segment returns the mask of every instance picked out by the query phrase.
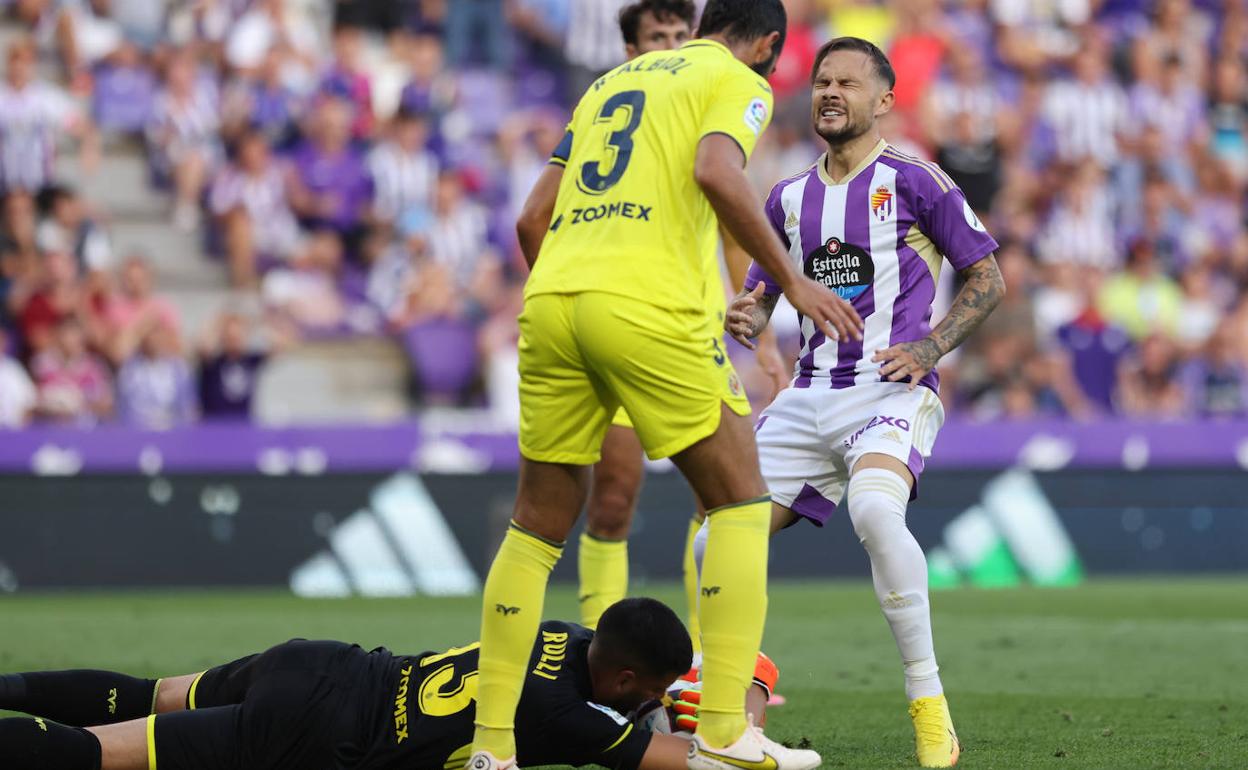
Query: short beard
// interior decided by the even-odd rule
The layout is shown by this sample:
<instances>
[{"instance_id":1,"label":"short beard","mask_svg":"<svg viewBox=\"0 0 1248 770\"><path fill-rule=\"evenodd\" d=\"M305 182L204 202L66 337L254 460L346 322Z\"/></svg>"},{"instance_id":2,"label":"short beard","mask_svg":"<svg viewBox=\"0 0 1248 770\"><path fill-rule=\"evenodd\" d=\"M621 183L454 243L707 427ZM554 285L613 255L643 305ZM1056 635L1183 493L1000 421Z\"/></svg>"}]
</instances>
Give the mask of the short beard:
<instances>
[{"instance_id":1,"label":"short beard","mask_svg":"<svg viewBox=\"0 0 1248 770\"><path fill-rule=\"evenodd\" d=\"M779 56L773 55L765 60L751 66L751 69L755 71L758 75L764 78L769 78L774 71Z\"/></svg>"},{"instance_id":2,"label":"short beard","mask_svg":"<svg viewBox=\"0 0 1248 770\"><path fill-rule=\"evenodd\" d=\"M816 132L828 145L838 145L845 144L860 137L870 130L870 124L863 124L847 122L844 128L831 131L820 131L816 126Z\"/></svg>"}]
</instances>

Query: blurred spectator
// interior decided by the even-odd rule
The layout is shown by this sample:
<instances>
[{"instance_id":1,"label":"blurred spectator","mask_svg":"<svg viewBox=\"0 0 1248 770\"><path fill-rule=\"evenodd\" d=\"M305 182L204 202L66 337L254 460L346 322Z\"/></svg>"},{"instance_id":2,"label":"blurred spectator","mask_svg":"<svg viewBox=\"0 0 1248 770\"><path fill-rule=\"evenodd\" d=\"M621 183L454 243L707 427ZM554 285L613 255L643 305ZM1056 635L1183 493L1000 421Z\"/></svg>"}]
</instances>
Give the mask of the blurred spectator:
<instances>
[{"instance_id":1,"label":"blurred spectator","mask_svg":"<svg viewBox=\"0 0 1248 770\"><path fill-rule=\"evenodd\" d=\"M251 333L246 318L237 312L226 312L218 318L200 347L199 356L199 386L200 406L204 419L245 421L251 418L251 408L261 371L270 356L270 352L251 345Z\"/></svg>"},{"instance_id":2,"label":"blurred spectator","mask_svg":"<svg viewBox=\"0 0 1248 770\"><path fill-rule=\"evenodd\" d=\"M317 32L305 17L290 8L285 0L253 0L230 27L225 42L224 54L226 63L233 69L249 74L261 66L270 52L276 49L282 51L292 65L297 66L303 77L310 76L315 67L317 49L320 42ZM297 76L292 68L292 76Z\"/></svg>"},{"instance_id":3,"label":"blurred spectator","mask_svg":"<svg viewBox=\"0 0 1248 770\"><path fill-rule=\"evenodd\" d=\"M448 4L446 20L447 53L450 60L457 67L466 68L476 64L484 64L496 69L504 69L512 65L513 61L511 32L507 25L504 10L504 0L456 0ZM480 56L474 57L471 52L477 52ZM593 0L579 0L584 3Z\"/></svg>"},{"instance_id":4,"label":"blurred spectator","mask_svg":"<svg viewBox=\"0 0 1248 770\"><path fill-rule=\"evenodd\" d=\"M53 85L35 79L36 51L34 42L20 37L9 45L5 78L0 84L0 191L23 190L33 192L52 181L56 147L66 134L81 141L80 156L85 170L93 170L98 163L98 142L93 128L65 93Z\"/></svg>"},{"instance_id":5,"label":"blurred spectator","mask_svg":"<svg viewBox=\"0 0 1248 770\"><path fill-rule=\"evenodd\" d=\"M455 100L457 85L454 78L445 66L443 45L440 38L431 34L420 34L407 41L405 47L406 58L410 71L410 80L401 93L400 108L411 113L427 113L437 116L444 115Z\"/></svg>"},{"instance_id":6,"label":"blurred spectator","mask_svg":"<svg viewBox=\"0 0 1248 770\"><path fill-rule=\"evenodd\" d=\"M462 299L461 312L471 316L478 316L496 309L502 288L501 261L498 253L489 240L485 211L480 205L466 197L461 177L456 171L445 171L439 176L434 208L434 221L430 231L429 241L433 259L448 271L456 296Z\"/></svg>"},{"instance_id":7,"label":"blurred spectator","mask_svg":"<svg viewBox=\"0 0 1248 770\"><path fill-rule=\"evenodd\" d=\"M1085 163L1090 160L1106 167L1116 161L1119 155L1119 138L1127 129L1128 112L1126 98L1121 87L1109 77L1107 55L1102 45L1089 44L1074 54L1074 79L1060 78L1047 87L1042 115L1054 130L1058 158L1069 163Z\"/></svg>"},{"instance_id":8,"label":"blurred spectator","mask_svg":"<svg viewBox=\"0 0 1248 770\"><path fill-rule=\"evenodd\" d=\"M298 328L314 332L330 332L339 331L346 319L346 308L337 287L338 272L343 258L341 242L331 232L324 231L311 235L299 255L282 266L269 272L262 281L261 292L266 305Z\"/></svg>"},{"instance_id":9,"label":"blurred spectator","mask_svg":"<svg viewBox=\"0 0 1248 770\"><path fill-rule=\"evenodd\" d=\"M1094 163L1084 163L1066 170L1061 176L1061 187L1049 217L1038 238L1037 250L1042 260L1047 263L1065 262L1084 267L1091 267L1103 270L1115 267L1119 261L1109 196L1101 169Z\"/></svg>"},{"instance_id":10,"label":"blurred spectator","mask_svg":"<svg viewBox=\"0 0 1248 770\"><path fill-rule=\"evenodd\" d=\"M222 136L232 142L249 130L259 130L274 147L281 147L291 142L296 132L296 125L302 110L302 98L285 80L283 73L283 56L277 49L268 52L255 74L235 76L228 84L223 95L222 116Z\"/></svg>"},{"instance_id":11,"label":"blurred spectator","mask_svg":"<svg viewBox=\"0 0 1248 770\"><path fill-rule=\"evenodd\" d=\"M86 93L90 91L91 69L126 45L122 27L111 15L111 0L86 0L81 2L63 4L57 23L56 37L63 64L75 92Z\"/></svg>"},{"instance_id":12,"label":"blurred spectator","mask_svg":"<svg viewBox=\"0 0 1248 770\"><path fill-rule=\"evenodd\" d=\"M65 317L58 322L52 334L53 343L32 358L31 370L38 389L38 413L41 418L57 422L85 425L90 425L111 415L114 407L112 385L106 366L87 348L87 339L79 321L72 317Z\"/></svg>"},{"instance_id":13,"label":"blurred spectator","mask_svg":"<svg viewBox=\"0 0 1248 770\"><path fill-rule=\"evenodd\" d=\"M1188 400L1178 377L1178 360L1174 346L1166 337L1160 334L1152 334L1142 340L1135 354L1124 359L1118 379L1118 405L1122 413L1131 417L1145 417L1166 419L1181 416Z\"/></svg>"},{"instance_id":14,"label":"blurred spectator","mask_svg":"<svg viewBox=\"0 0 1248 770\"><path fill-rule=\"evenodd\" d=\"M813 3L809 0L790 0L785 3L788 16L785 44L780 58L777 62L775 71L768 79L773 89L776 102L782 103L791 98L804 99L809 92L810 74L818 48L824 42L821 35L810 22Z\"/></svg>"},{"instance_id":15,"label":"blurred spectator","mask_svg":"<svg viewBox=\"0 0 1248 770\"><path fill-rule=\"evenodd\" d=\"M300 246L301 236L287 197L286 176L273 158L263 134L252 132L241 137L236 149L236 161L222 170L213 185L209 200L210 209L222 234L232 282L237 287L255 286L258 260L282 261L293 255Z\"/></svg>"},{"instance_id":16,"label":"blurred spectator","mask_svg":"<svg viewBox=\"0 0 1248 770\"><path fill-rule=\"evenodd\" d=\"M1124 242L1148 241L1162 269L1173 274L1190 264L1191 256L1186 247L1187 232L1185 218L1179 206L1179 197L1175 188L1159 173L1153 172L1146 176L1139 209L1122 215L1120 225Z\"/></svg>"},{"instance_id":17,"label":"blurred spectator","mask_svg":"<svg viewBox=\"0 0 1248 770\"><path fill-rule=\"evenodd\" d=\"M983 216L987 215L1000 188L1002 179L1002 157L1000 148L993 134L982 130L983 118L966 112L956 114L946 138L937 149L936 160L962 190L972 208ZM993 115L989 112L983 115Z\"/></svg>"},{"instance_id":18,"label":"blurred spectator","mask_svg":"<svg viewBox=\"0 0 1248 770\"><path fill-rule=\"evenodd\" d=\"M1107 321L1097 307L1096 300L1102 281L1099 271L1090 271L1084 274L1080 286L1083 291L1084 307L1074 319L1058 328L1055 335L1058 344L1068 357L1075 381L1090 407L1105 413L1113 412L1119 370L1122 359L1131 349L1131 340L1125 331Z\"/></svg>"},{"instance_id":19,"label":"blurred spectator","mask_svg":"<svg viewBox=\"0 0 1248 770\"><path fill-rule=\"evenodd\" d=\"M1218 61L1215 70L1208 120L1212 134L1211 146L1215 155L1227 168L1237 182L1241 184L1248 180L1248 76L1244 60L1231 56L1226 56Z\"/></svg>"},{"instance_id":20,"label":"blurred spectator","mask_svg":"<svg viewBox=\"0 0 1248 770\"><path fill-rule=\"evenodd\" d=\"M358 243L372 191L364 159L351 143L351 107L337 97L324 97L313 111L308 127L308 139L297 148L291 158L291 172L289 176L289 199L293 209L305 227L314 230L328 230L338 235L349 250Z\"/></svg>"},{"instance_id":21,"label":"blurred spectator","mask_svg":"<svg viewBox=\"0 0 1248 770\"><path fill-rule=\"evenodd\" d=\"M973 118L974 138L980 140L996 138L998 131L998 123L1005 111L999 110L1000 101L981 55L973 48L955 45L948 50L945 60L947 75L934 83L925 96L922 107L922 122L929 141L935 145L941 145L951 140L955 122L964 116Z\"/></svg>"},{"instance_id":22,"label":"blurred spectator","mask_svg":"<svg viewBox=\"0 0 1248 770\"><path fill-rule=\"evenodd\" d=\"M37 402L37 391L30 377L19 361L11 355L10 338L8 331L4 326L0 326L0 429L19 429L28 424L34 412Z\"/></svg>"},{"instance_id":23,"label":"blurred spectator","mask_svg":"<svg viewBox=\"0 0 1248 770\"><path fill-rule=\"evenodd\" d=\"M1098 308L1107 320L1120 326L1134 339L1139 340L1158 334L1173 337L1179 326L1182 295L1176 283L1160 271L1152 243L1142 239L1130 243L1126 270L1107 280L1098 300Z\"/></svg>"},{"instance_id":24,"label":"blurred spectator","mask_svg":"<svg viewBox=\"0 0 1248 770\"><path fill-rule=\"evenodd\" d=\"M183 52L174 56L167 65L164 87L156 99L147 134L151 160L157 176L172 183L175 198L173 222L182 230L191 231L199 226L200 199L209 176L222 154L219 137L220 117L216 90L211 81L199 77L194 59L189 53Z\"/></svg>"},{"instance_id":25,"label":"blurred spectator","mask_svg":"<svg viewBox=\"0 0 1248 770\"><path fill-rule=\"evenodd\" d=\"M1139 80L1132 90L1130 97L1130 119L1135 127L1150 126L1160 129L1169 147L1187 147L1204 133L1206 106L1203 95L1188 78L1183 56L1176 53L1169 53L1162 62L1159 74L1154 78Z\"/></svg>"},{"instance_id":26,"label":"blurred spectator","mask_svg":"<svg viewBox=\"0 0 1248 770\"><path fill-rule=\"evenodd\" d=\"M618 24L618 13L629 0L575 0L571 5L564 55L569 65L566 96L567 103L575 104L593 81L606 71L625 61L625 51Z\"/></svg>"},{"instance_id":27,"label":"blurred spectator","mask_svg":"<svg viewBox=\"0 0 1248 770\"><path fill-rule=\"evenodd\" d=\"M333 31L332 41L333 59L321 79L320 91L338 96L353 107L352 135L357 139L366 139L372 135L374 123L371 82L362 65L363 30L354 24L339 23Z\"/></svg>"},{"instance_id":28,"label":"blurred spectator","mask_svg":"<svg viewBox=\"0 0 1248 770\"><path fill-rule=\"evenodd\" d=\"M946 47L941 8L936 0L897 0L898 10L896 31L888 51L888 56L896 71L905 73L905 77L898 78L895 90L895 110L909 123L913 118L921 99L939 74ZM813 65L813 52L810 60Z\"/></svg>"},{"instance_id":29,"label":"blurred spectator","mask_svg":"<svg viewBox=\"0 0 1248 770\"><path fill-rule=\"evenodd\" d=\"M551 70L562 69L564 40L567 36L571 4L570 0L513 0L505 4L509 25L521 36L528 49L526 58L539 67Z\"/></svg>"},{"instance_id":30,"label":"blurred spectator","mask_svg":"<svg viewBox=\"0 0 1248 770\"><path fill-rule=\"evenodd\" d=\"M1153 20L1136 38L1132 52L1133 66L1138 77L1146 80L1154 76L1167 59L1178 58L1184 71L1184 79L1192 83L1204 83L1207 69L1208 46L1211 36L1210 20L1203 11L1192 7L1190 0L1157 0L1152 6Z\"/></svg>"},{"instance_id":31,"label":"blurred spectator","mask_svg":"<svg viewBox=\"0 0 1248 770\"><path fill-rule=\"evenodd\" d=\"M1062 63L1077 52L1080 45L1076 33L1090 18L1092 9L1090 0L990 0L991 16L998 26L1000 56L1004 62L1024 72L1040 72L1054 64Z\"/></svg>"},{"instance_id":32,"label":"blurred spectator","mask_svg":"<svg viewBox=\"0 0 1248 770\"><path fill-rule=\"evenodd\" d=\"M80 269L84 274L96 271L108 271L114 268L114 255L107 233L87 214L85 201L74 191L66 187L54 185L43 189L38 196L38 204L42 219L38 227L36 238L41 251L57 251L73 255Z\"/></svg>"},{"instance_id":33,"label":"blurred spectator","mask_svg":"<svg viewBox=\"0 0 1248 770\"><path fill-rule=\"evenodd\" d=\"M427 115L402 108L389 127L388 138L370 152L367 161L374 191L373 214L377 220L389 223L415 208L429 208L432 204L440 168L438 157L428 149L429 128Z\"/></svg>"},{"instance_id":34,"label":"blurred spectator","mask_svg":"<svg viewBox=\"0 0 1248 770\"><path fill-rule=\"evenodd\" d=\"M145 337L143 331L157 324L170 329L176 339L180 329L180 320L175 306L168 299L153 293L153 278L151 269L144 257L132 256L125 260L120 273L120 294L109 302L105 317L111 331L113 343L107 352L114 362L119 364L128 358L134 346Z\"/></svg>"},{"instance_id":35,"label":"blurred spectator","mask_svg":"<svg viewBox=\"0 0 1248 770\"><path fill-rule=\"evenodd\" d=\"M1217 327L1223 315L1224 304L1215 294L1215 279L1212 271L1207 263L1200 263L1183 270L1180 276L1180 285L1183 294L1179 314L1182 321L1178 326L1176 340L1183 350L1192 350L1203 346Z\"/></svg>"},{"instance_id":36,"label":"blurred spectator","mask_svg":"<svg viewBox=\"0 0 1248 770\"><path fill-rule=\"evenodd\" d=\"M64 252L54 251L43 255L38 286L21 307L20 320L22 335L29 352L35 354L46 350L52 346L57 328L64 322L75 318L82 309L83 297L78 281L79 277L77 266L73 258Z\"/></svg>"},{"instance_id":37,"label":"blurred spectator","mask_svg":"<svg viewBox=\"0 0 1248 770\"><path fill-rule=\"evenodd\" d=\"M1209 258L1221 263L1232 249L1243 228L1241 209L1242 190L1238 188L1231 166L1211 153L1201 153L1196 157L1197 190L1190 207L1190 221L1185 229L1184 240L1187 249L1193 256Z\"/></svg>"},{"instance_id":38,"label":"blurred spectator","mask_svg":"<svg viewBox=\"0 0 1248 770\"><path fill-rule=\"evenodd\" d=\"M153 71L143 59L135 45L124 45L106 63L96 68L91 100L93 118L100 131L139 135L146 129L151 116L158 88L158 82Z\"/></svg>"},{"instance_id":39,"label":"blurred spectator","mask_svg":"<svg viewBox=\"0 0 1248 770\"><path fill-rule=\"evenodd\" d=\"M135 427L158 430L189 424L195 419L197 403L190 368L181 354L181 346L175 329L157 316L146 316L138 326L130 330L133 338L124 342L125 346L137 341L132 353L126 357L117 374L117 402L119 418L124 422Z\"/></svg>"},{"instance_id":40,"label":"blurred spectator","mask_svg":"<svg viewBox=\"0 0 1248 770\"><path fill-rule=\"evenodd\" d=\"M1166 140L1163 132L1155 126L1144 126L1136 135L1134 142L1134 152L1123 157L1113 168L1113 183L1116 217L1123 221L1139 221L1138 211L1143 205L1143 194L1149 178L1158 178L1169 184L1181 200L1193 192L1196 186L1196 178L1191 160L1185 152L1178 152Z\"/></svg>"},{"instance_id":41,"label":"blurred spectator","mask_svg":"<svg viewBox=\"0 0 1248 770\"><path fill-rule=\"evenodd\" d=\"M1193 414L1205 417L1248 417L1248 364L1240 353L1236 338L1237 331L1232 322L1228 320L1221 323L1215 333L1210 336L1203 355L1188 364L1181 375L1191 399L1190 410Z\"/></svg>"}]
</instances>

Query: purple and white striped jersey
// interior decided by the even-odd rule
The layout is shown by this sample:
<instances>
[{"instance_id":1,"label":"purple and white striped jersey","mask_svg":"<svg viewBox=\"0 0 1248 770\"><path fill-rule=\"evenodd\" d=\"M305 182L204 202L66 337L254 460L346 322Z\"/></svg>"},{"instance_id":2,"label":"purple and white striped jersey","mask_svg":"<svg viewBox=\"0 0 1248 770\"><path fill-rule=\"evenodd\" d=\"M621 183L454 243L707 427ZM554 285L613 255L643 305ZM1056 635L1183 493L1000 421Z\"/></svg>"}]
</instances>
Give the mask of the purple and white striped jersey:
<instances>
[{"instance_id":1,"label":"purple and white striped jersey","mask_svg":"<svg viewBox=\"0 0 1248 770\"><path fill-rule=\"evenodd\" d=\"M937 165L903 154L882 140L860 166L837 185L826 173L824 157L808 169L775 185L766 203L767 217L804 273L852 303L865 322L864 340L831 340L808 319L801 317L801 351L795 370L794 388L827 387L838 389L879 381L879 364L870 361L874 352L899 343L919 340L929 334L934 290L943 255L959 271L992 253L998 246L972 211L961 191ZM745 284L747 292L765 280L767 294L778 294L779 286L758 264L753 264ZM919 383L937 391L939 381L934 371Z\"/></svg>"}]
</instances>

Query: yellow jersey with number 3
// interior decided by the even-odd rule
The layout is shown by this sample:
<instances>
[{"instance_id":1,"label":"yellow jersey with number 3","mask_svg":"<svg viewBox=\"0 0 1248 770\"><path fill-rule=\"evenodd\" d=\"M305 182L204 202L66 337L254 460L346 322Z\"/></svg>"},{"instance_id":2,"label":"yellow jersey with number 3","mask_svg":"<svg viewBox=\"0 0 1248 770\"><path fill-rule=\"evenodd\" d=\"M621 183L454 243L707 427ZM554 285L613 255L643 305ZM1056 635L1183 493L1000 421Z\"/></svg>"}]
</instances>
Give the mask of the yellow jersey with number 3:
<instances>
[{"instance_id":1,"label":"yellow jersey with number 3","mask_svg":"<svg viewBox=\"0 0 1248 770\"><path fill-rule=\"evenodd\" d=\"M707 313L712 288L722 296L722 283L714 259L707 260L708 247L713 252L717 225L714 212L694 178L694 163L700 139L713 133L733 138L748 159L772 115L772 92L766 81L717 42L697 39L675 50L647 53L613 69L593 84L577 106L564 144L551 161L565 165L552 222L525 290L526 297L542 294L597 291L634 297L667 312Z\"/></svg>"}]
</instances>

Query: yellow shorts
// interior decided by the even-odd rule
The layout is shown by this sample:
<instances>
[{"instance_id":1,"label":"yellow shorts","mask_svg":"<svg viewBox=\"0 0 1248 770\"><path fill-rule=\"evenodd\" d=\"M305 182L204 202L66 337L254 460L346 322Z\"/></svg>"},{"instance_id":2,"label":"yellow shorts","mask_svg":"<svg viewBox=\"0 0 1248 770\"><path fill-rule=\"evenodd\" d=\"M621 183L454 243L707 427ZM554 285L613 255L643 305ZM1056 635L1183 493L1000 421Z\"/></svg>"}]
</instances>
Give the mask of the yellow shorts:
<instances>
[{"instance_id":1,"label":"yellow shorts","mask_svg":"<svg viewBox=\"0 0 1248 770\"><path fill-rule=\"evenodd\" d=\"M705 335L707 339L723 339L723 318L721 313L718 317L714 317L708 320L706 327ZM626 410L621 406L613 415L610 426L626 428L632 430L634 429L634 425Z\"/></svg>"},{"instance_id":2,"label":"yellow shorts","mask_svg":"<svg viewBox=\"0 0 1248 770\"><path fill-rule=\"evenodd\" d=\"M575 294L543 294L528 298L520 318L520 451L526 458L543 462L589 465L600 460L602 442L614 415L622 407L627 413L649 458L658 459L670 456L713 434L718 427L724 402L738 415L751 413L746 393L718 337L708 337L703 315L674 313L628 297L598 291Z\"/></svg>"}]
</instances>

